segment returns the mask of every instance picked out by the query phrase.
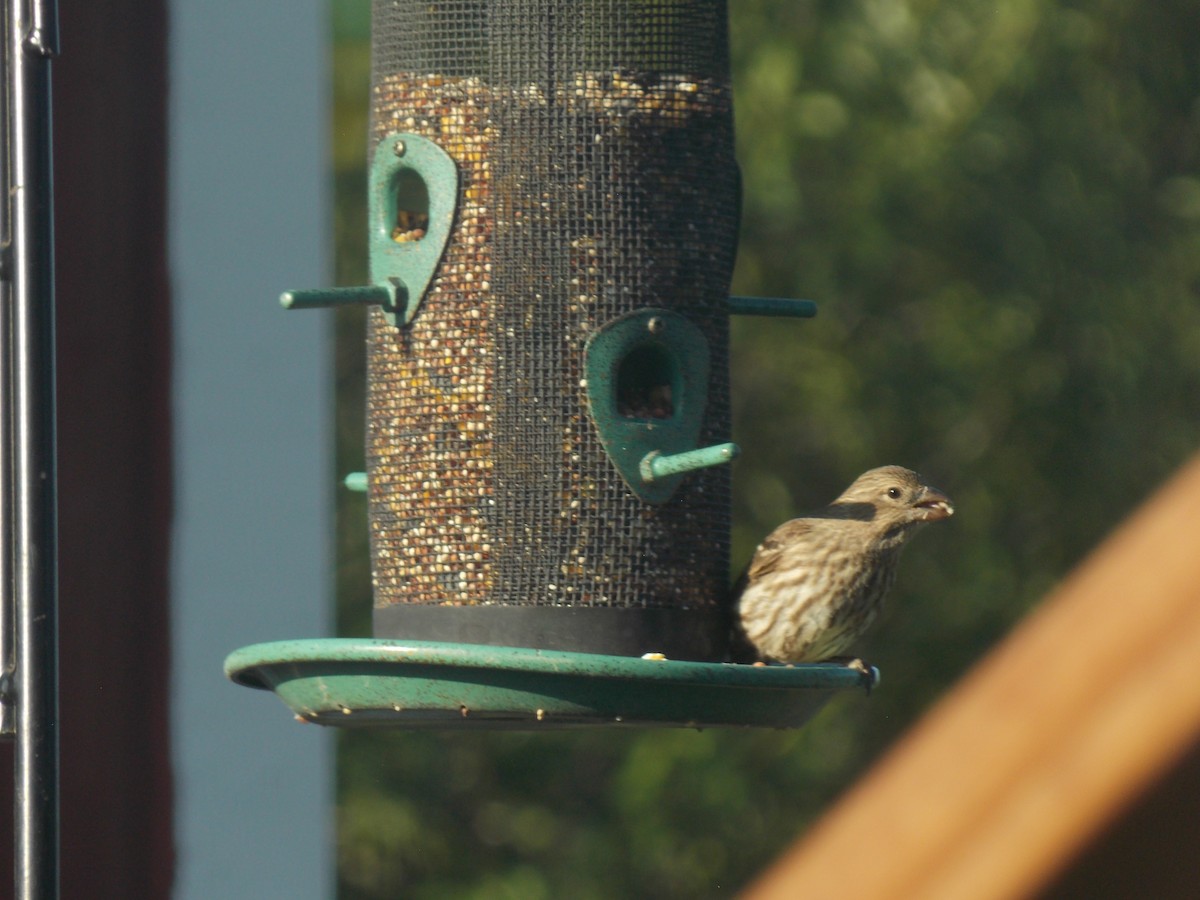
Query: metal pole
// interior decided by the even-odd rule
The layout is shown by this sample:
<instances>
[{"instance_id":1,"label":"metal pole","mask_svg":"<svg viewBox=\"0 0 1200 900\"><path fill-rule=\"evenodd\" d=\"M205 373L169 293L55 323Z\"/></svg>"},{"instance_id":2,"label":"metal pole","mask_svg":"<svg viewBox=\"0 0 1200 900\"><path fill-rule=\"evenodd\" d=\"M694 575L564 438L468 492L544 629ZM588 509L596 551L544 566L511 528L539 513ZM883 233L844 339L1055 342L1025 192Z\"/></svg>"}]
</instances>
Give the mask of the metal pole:
<instances>
[{"instance_id":1,"label":"metal pole","mask_svg":"<svg viewBox=\"0 0 1200 900\"><path fill-rule=\"evenodd\" d=\"M15 667L14 625L15 609L13 570L13 445L12 412L14 401L12 390L12 311L13 307L12 260L12 142L13 138L12 85L16 74L9 50L9 9L4 9L2 45L4 78L4 88L0 95L0 122L3 132L0 148L4 192L0 204L3 254L0 258L0 408L0 739L11 740L16 734L16 709L12 683Z\"/></svg>"},{"instance_id":2,"label":"metal pole","mask_svg":"<svg viewBox=\"0 0 1200 900\"><path fill-rule=\"evenodd\" d=\"M50 60L57 52L57 8L54 0L7 0L6 35L8 94L11 227L8 267L11 286L8 398L11 402L12 597L15 609L14 624L15 666L12 679L16 707L15 820L15 896L23 900L59 897L59 772L57 622L57 549L55 447L55 385L51 101Z\"/></svg>"}]
</instances>

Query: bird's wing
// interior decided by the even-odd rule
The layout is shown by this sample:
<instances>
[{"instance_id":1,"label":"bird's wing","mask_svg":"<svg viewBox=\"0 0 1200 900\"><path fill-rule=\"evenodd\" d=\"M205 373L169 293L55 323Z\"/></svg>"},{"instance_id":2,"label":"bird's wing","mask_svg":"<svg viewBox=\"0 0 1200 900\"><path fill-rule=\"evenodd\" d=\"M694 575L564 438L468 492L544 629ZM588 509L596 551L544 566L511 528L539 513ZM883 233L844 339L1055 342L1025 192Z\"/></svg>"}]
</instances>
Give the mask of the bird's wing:
<instances>
[{"instance_id":1,"label":"bird's wing","mask_svg":"<svg viewBox=\"0 0 1200 900\"><path fill-rule=\"evenodd\" d=\"M795 519L781 525L766 537L756 550L750 562L735 583L731 591L732 602L736 605L750 581L759 579L779 566L783 556L783 550L811 529L811 523L801 519ZM758 661L762 658L742 628L739 618L735 614L735 623L730 636L730 661L737 663L750 663Z\"/></svg>"},{"instance_id":2,"label":"bird's wing","mask_svg":"<svg viewBox=\"0 0 1200 900\"><path fill-rule=\"evenodd\" d=\"M798 518L784 523L769 534L757 548L744 577L748 579L757 579L774 570L780 563L785 548L794 543L810 530L812 526L810 520Z\"/></svg>"}]
</instances>

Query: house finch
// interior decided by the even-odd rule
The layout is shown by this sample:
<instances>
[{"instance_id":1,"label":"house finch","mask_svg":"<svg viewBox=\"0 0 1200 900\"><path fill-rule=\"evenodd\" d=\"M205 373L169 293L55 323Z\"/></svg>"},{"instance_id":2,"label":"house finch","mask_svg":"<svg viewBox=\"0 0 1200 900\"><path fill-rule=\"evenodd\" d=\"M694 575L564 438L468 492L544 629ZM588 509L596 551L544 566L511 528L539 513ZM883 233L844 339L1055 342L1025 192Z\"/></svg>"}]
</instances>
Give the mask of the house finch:
<instances>
[{"instance_id":1,"label":"house finch","mask_svg":"<svg viewBox=\"0 0 1200 900\"><path fill-rule=\"evenodd\" d=\"M844 653L874 620L893 581L902 545L923 525L954 514L949 497L923 483L918 474L899 466L886 466L865 472L830 505L782 524L760 544L733 591L735 609L732 659L737 662L760 660L793 663L820 661Z\"/></svg>"}]
</instances>

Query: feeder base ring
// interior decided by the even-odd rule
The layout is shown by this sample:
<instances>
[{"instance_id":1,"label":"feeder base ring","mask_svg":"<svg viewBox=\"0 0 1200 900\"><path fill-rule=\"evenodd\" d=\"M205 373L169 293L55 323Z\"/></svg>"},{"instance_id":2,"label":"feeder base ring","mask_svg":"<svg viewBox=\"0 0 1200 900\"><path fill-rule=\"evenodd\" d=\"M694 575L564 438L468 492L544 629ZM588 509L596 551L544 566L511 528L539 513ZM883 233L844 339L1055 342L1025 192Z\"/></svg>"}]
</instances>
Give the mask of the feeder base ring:
<instances>
[{"instance_id":1,"label":"feeder base ring","mask_svg":"<svg viewBox=\"0 0 1200 900\"><path fill-rule=\"evenodd\" d=\"M839 691L853 689L869 691L879 678L876 670L833 662L792 666L758 666L610 656L508 647L354 639L324 639L255 644L233 652L224 663L227 676L241 685L272 691L303 721L333 726L498 730L614 725L705 727L748 726L794 728L802 725Z\"/></svg>"}]
</instances>

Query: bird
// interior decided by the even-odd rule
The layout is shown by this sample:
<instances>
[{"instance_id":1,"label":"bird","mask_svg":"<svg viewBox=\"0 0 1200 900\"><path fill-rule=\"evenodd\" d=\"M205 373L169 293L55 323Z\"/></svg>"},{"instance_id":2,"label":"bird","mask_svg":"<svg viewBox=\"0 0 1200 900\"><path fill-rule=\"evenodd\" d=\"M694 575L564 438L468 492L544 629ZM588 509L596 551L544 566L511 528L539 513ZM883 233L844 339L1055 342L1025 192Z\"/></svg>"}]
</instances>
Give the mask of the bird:
<instances>
[{"instance_id":1,"label":"bird","mask_svg":"<svg viewBox=\"0 0 1200 900\"><path fill-rule=\"evenodd\" d=\"M731 662L796 664L839 659L874 622L894 581L899 555L906 542L925 525L952 516L955 508L949 498L906 467L890 465L866 471L829 505L786 522L770 533L756 549L748 565L732 589L733 623Z\"/></svg>"}]
</instances>

